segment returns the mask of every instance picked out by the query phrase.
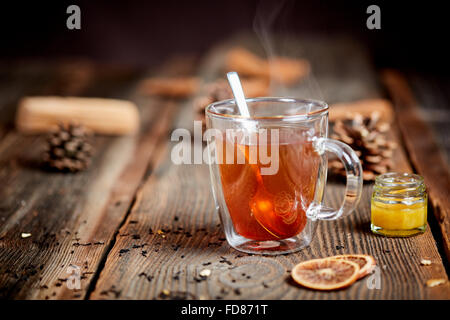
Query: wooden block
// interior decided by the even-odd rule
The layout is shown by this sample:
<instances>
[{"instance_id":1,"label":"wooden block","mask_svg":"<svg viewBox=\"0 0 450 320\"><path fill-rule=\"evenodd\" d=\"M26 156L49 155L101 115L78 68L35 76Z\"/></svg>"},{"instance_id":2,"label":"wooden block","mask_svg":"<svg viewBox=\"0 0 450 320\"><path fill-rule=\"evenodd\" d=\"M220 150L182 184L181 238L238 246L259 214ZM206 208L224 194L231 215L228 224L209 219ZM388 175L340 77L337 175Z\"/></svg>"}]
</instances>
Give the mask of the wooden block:
<instances>
[{"instance_id":1,"label":"wooden block","mask_svg":"<svg viewBox=\"0 0 450 320\"><path fill-rule=\"evenodd\" d=\"M96 98L62 97L50 96L45 96L41 97L25 97L19 103L18 111L16 117L16 126L19 131L23 133L39 133L52 131L56 128L58 123L64 123L73 122L84 125L92 130L96 133L112 135L133 134L137 132L139 128L139 112L135 104L129 101L123 100Z\"/></svg>"},{"instance_id":2,"label":"wooden block","mask_svg":"<svg viewBox=\"0 0 450 320\"><path fill-rule=\"evenodd\" d=\"M259 57L244 48L238 47L229 51L226 57L225 67L226 71L237 71L241 76L257 77L275 81L288 86L294 84L309 73L310 69L310 65L308 61L304 59L295 59L284 57L272 57L267 60Z\"/></svg>"},{"instance_id":3,"label":"wooden block","mask_svg":"<svg viewBox=\"0 0 450 320\"><path fill-rule=\"evenodd\" d=\"M195 77L181 77L173 78L158 77L154 78L150 78L143 81L141 85L141 91L143 94L159 96L173 98L186 98L194 94L198 90L199 86L199 80Z\"/></svg>"}]
</instances>

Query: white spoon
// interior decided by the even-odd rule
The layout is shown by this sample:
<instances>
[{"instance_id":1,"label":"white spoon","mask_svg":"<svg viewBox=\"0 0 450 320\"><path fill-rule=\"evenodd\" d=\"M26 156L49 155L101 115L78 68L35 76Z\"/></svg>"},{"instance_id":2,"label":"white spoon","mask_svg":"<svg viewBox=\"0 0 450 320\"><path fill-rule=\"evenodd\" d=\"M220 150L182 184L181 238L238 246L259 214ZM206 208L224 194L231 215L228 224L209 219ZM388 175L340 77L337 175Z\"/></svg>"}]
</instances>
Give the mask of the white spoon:
<instances>
[{"instance_id":1,"label":"white spoon","mask_svg":"<svg viewBox=\"0 0 450 320\"><path fill-rule=\"evenodd\" d=\"M228 72L227 75L228 80L230 85L237 105L241 115L245 117L250 118L250 115L248 107L241 83L238 74L235 72Z\"/></svg>"}]
</instances>

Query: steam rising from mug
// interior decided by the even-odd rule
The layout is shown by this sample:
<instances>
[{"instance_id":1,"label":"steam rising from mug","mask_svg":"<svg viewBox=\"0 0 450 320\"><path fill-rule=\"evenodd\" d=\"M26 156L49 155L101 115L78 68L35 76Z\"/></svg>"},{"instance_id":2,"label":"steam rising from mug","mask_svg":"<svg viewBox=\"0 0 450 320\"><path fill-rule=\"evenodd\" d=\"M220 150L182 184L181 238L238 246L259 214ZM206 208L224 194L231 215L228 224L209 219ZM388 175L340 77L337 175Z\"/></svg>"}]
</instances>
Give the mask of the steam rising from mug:
<instances>
[{"instance_id":1,"label":"steam rising from mug","mask_svg":"<svg viewBox=\"0 0 450 320\"><path fill-rule=\"evenodd\" d=\"M306 48L302 47L298 37L289 32L288 23L293 17L292 12L294 1L290 0L273 1L269 0L262 0L258 5L253 23L253 29L258 37L266 53L268 59L278 56L289 56L295 58L303 58L305 49ZM322 100L324 99L321 89L313 75L313 69L306 78L302 79L296 86L287 87L274 81L272 76L270 81L271 93L272 96L292 96L295 91L295 97ZM277 72L275 64L270 64L270 73L274 74Z\"/></svg>"}]
</instances>

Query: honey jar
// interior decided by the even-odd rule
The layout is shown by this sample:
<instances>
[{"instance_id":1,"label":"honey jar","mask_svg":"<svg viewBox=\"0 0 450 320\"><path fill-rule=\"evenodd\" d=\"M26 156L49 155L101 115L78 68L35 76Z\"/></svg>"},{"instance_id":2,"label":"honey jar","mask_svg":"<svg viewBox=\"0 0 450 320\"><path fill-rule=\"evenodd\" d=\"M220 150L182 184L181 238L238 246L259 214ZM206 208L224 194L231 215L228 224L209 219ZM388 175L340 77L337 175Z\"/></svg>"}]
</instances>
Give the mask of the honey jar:
<instances>
[{"instance_id":1,"label":"honey jar","mask_svg":"<svg viewBox=\"0 0 450 320\"><path fill-rule=\"evenodd\" d=\"M371 201L371 229L374 233L386 236L395 237L406 237L422 233L425 231L427 223L427 196L426 189L423 178L419 175L407 173L388 173L380 175L376 178Z\"/></svg>"}]
</instances>

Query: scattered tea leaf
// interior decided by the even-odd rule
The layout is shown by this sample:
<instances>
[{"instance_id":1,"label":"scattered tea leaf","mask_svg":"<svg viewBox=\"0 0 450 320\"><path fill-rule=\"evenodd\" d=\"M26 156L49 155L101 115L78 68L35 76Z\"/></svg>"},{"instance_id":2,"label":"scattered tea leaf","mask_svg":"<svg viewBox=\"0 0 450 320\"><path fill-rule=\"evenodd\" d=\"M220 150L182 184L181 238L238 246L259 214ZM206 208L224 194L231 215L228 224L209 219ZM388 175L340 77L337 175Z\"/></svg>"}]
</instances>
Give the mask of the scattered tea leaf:
<instances>
[{"instance_id":1,"label":"scattered tea leaf","mask_svg":"<svg viewBox=\"0 0 450 320\"><path fill-rule=\"evenodd\" d=\"M431 260L426 259L422 259L420 263L425 266L431 265L432 261L431 263Z\"/></svg>"},{"instance_id":2,"label":"scattered tea leaf","mask_svg":"<svg viewBox=\"0 0 450 320\"><path fill-rule=\"evenodd\" d=\"M426 282L426 285L429 287L435 287L443 284L447 281L445 279L441 278L439 279L431 279Z\"/></svg>"}]
</instances>

